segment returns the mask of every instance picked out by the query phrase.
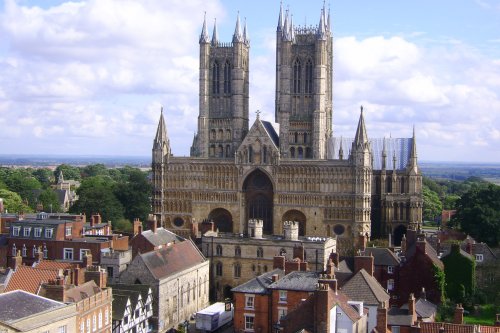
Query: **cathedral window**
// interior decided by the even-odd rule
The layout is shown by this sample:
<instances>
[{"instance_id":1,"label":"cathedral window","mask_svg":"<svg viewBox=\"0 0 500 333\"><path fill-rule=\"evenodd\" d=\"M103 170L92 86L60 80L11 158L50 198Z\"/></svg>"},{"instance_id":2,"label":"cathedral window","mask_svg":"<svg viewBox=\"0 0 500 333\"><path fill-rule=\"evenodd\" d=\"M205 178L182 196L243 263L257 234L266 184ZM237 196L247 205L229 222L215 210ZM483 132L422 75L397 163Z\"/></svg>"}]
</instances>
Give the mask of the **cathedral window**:
<instances>
[{"instance_id":1,"label":"cathedral window","mask_svg":"<svg viewBox=\"0 0 500 333\"><path fill-rule=\"evenodd\" d=\"M217 140L223 140L223 130L221 129L219 129L217 137Z\"/></svg>"},{"instance_id":2,"label":"cathedral window","mask_svg":"<svg viewBox=\"0 0 500 333\"><path fill-rule=\"evenodd\" d=\"M215 272L216 270L216 276L222 276L222 269L223 267L221 262L217 262Z\"/></svg>"},{"instance_id":3,"label":"cathedral window","mask_svg":"<svg viewBox=\"0 0 500 333\"><path fill-rule=\"evenodd\" d=\"M231 66L228 60L225 64L224 67L224 93L227 94L231 93Z\"/></svg>"},{"instance_id":4,"label":"cathedral window","mask_svg":"<svg viewBox=\"0 0 500 333\"><path fill-rule=\"evenodd\" d=\"M226 157L230 157L231 153L231 147L230 145L226 145Z\"/></svg>"},{"instance_id":5,"label":"cathedral window","mask_svg":"<svg viewBox=\"0 0 500 333\"><path fill-rule=\"evenodd\" d=\"M304 133L303 136L303 142L306 143L307 143L308 138L307 133Z\"/></svg>"},{"instance_id":6,"label":"cathedral window","mask_svg":"<svg viewBox=\"0 0 500 333\"><path fill-rule=\"evenodd\" d=\"M294 143L298 143L298 134L296 131L294 134Z\"/></svg>"},{"instance_id":7,"label":"cathedral window","mask_svg":"<svg viewBox=\"0 0 500 333\"><path fill-rule=\"evenodd\" d=\"M402 178L400 180L400 193L404 193L406 192L405 189L405 180L406 179Z\"/></svg>"},{"instance_id":8,"label":"cathedral window","mask_svg":"<svg viewBox=\"0 0 500 333\"><path fill-rule=\"evenodd\" d=\"M221 245L217 245L216 248L216 255L218 256L222 256L222 247Z\"/></svg>"},{"instance_id":9,"label":"cathedral window","mask_svg":"<svg viewBox=\"0 0 500 333\"><path fill-rule=\"evenodd\" d=\"M211 157L215 156L215 145L211 145L210 148L210 153L209 151L210 156L213 156Z\"/></svg>"},{"instance_id":10,"label":"cathedral window","mask_svg":"<svg viewBox=\"0 0 500 333\"><path fill-rule=\"evenodd\" d=\"M253 163L253 150L252 146L249 146L248 151L248 161L249 163Z\"/></svg>"},{"instance_id":11,"label":"cathedral window","mask_svg":"<svg viewBox=\"0 0 500 333\"><path fill-rule=\"evenodd\" d=\"M235 257L241 257L241 249L238 245L235 249Z\"/></svg>"},{"instance_id":12,"label":"cathedral window","mask_svg":"<svg viewBox=\"0 0 500 333\"><path fill-rule=\"evenodd\" d=\"M216 132L213 128L210 133L211 133L211 138L212 140L216 140Z\"/></svg>"},{"instance_id":13,"label":"cathedral window","mask_svg":"<svg viewBox=\"0 0 500 333\"><path fill-rule=\"evenodd\" d=\"M262 258L263 256L263 248L261 247L260 246L257 250L257 256L258 258Z\"/></svg>"},{"instance_id":14,"label":"cathedral window","mask_svg":"<svg viewBox=\"0 0 500 333\"><path fill-rule=\"evenodd\" d=\"M312 152L311 148L307 147L306 148L306 156L304 157L308 158L312 158Z\"/></svg>"},{"instance_id":15,"label":"cathedral window","mask_svg":"<svg viewBox=\"0 0 500 333\"><path fill-rule=\"evenodd\" d=\"M299 159L302 159L304 157L303 154L303 148L301 147L299 147L297 151L298 155L297 153Z\"/></svg>"},{"instance_id":16,"label":"cathedral window","mask_svg":"<svg viewBox=\"0 0 500 333\"><path fill-rule=\"evenodd\" d=\"M231 140L231 131L232 130L228 129L226 131L226 140Z\"/></svg>"},{"instance_id":17,"label":"cathedral window","mask_svg":"<svg viewBox=\"0 0 500 333\"><path fill-rule=\"evenodd\" d=\"M334 226L333 230L336 235L342 235L345 231L345 227L343 225L339 224Z\"/></svg>"},{"instance_id":18,"label":"cathedral window","mask_svg":"<svg viewBox=\"0 0 500 333\"><path fill-rule=\"evenodd\" d=\"M214 62L212 68L212 93L215 94L219 94L219 85L220 77L219 68L219 64L218 62Z\"/></svg>"},{"instance_id":19,"label":"cathedral window","mask_svg":"<svg viewBox=\"0 0 500 333\"><path fill-rule=\"evenodd\" d=\"M310 94L313 92L313 83L312 85L313 79L313 69L312 62L310 59L306 62L305 75L305 93Z\"/></svg>"},{"instance_id":20,"label":"cathedral window","mask_svg":"<svg viewBox=\"0 0 500 333\"><path fill-rule=\"evenodd\" d=\"M299 60L297 59L296 59L293 65L293 93L297 94L300 93L301 87L301 64Z\"/></svg>"},{"instance_id":21,"label":"cathedral window","mask_svg":"<svg viewBox=\"0 0 500 333\"><path fill-rule=\"evenodd\" d=\"M173 221L174 226L178 227L182 227L184 223L184 220L180 217L176 217Z\"/></svg>"},{"instance_id":22,"label":"cathedral window","mask_svg":"<svg viewBox=\"0 0 500 333\"><path fill-rule=\"evenodd\" d=\"M241 277L241 265L238 263L236 263L234 267L234 277L237 278Z\"/></svg>"},{"instance_id":23,"label":"cathedral window","mask_svg":"<svg viewBox=\"0 0 500 333\"><path fill-rule=\"evenodd\" d=\"M222 145L219 145L218 149L217 156L221 158L224 156L224 150Z\"/></svg>"},{"instance_id":24,"label":"cathedral window","mask_svg":"<svg viewBox=\"0 0 500 333\"><path fill-rule=\"evenodd\" d=\"M290 149L290 156L291 158L295 158L295 149L296 148L292 147Z\"/></svg>"}]
</instances>

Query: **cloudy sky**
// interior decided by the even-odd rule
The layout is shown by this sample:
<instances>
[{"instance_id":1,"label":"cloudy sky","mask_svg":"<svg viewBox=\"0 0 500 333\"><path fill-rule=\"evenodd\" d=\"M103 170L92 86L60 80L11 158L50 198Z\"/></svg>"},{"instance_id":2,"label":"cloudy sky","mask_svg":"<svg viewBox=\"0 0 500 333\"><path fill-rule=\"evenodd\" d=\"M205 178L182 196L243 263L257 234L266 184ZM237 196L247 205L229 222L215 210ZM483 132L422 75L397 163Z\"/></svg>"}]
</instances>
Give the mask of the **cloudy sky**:
<instances>
[{"instance_id":1,"label":"cloudy sky","mask_svg":"<svg viewBox=\"0 0 500 333\"><path fill-rule=\"evenodd\" d=\"M149 156L160 110L163 105L174 155L188 155L198 116L198 40L205 11L210 30L216 17L221 41L231 41L238 10L243 20L246 16L251 43L250 80L251 123L258 108L264 119L273 120L274 90L275 32L279 8L279 0L98 0L78 1L42 0L0 0L0 154L48 154ZM364 106L368 135L372 137L409 137L415 124L420 161L461 161L500 162L500 0L356 0L331 1L331 15L334 32L334 135L348 137L354 136L360 105ZM322 0L284 0L298 25L318 24Z\"/></svg>"}]
</instances>

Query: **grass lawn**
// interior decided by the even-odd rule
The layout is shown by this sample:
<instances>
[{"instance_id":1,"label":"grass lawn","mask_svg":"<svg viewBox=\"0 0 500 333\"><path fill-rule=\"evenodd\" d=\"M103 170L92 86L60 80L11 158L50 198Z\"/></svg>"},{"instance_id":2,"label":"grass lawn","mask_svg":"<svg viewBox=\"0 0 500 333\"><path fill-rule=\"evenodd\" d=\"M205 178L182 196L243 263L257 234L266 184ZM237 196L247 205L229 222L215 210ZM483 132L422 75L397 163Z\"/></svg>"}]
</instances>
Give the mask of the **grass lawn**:
<instances>
[{"instance_id":1,"label":"grass lawn","mask_svg":"<svg viewBox=\"0 0 500 333\"><path fill-rule=\"evenodd\" d=\"M495 305L491 304L484 304L486 305L481 305L479 308L479 312L476 316L472 314L464 315L464 323L469 324L473 324L488 325L493 326L494 324L496 312L495 309Z\"/></svg>"}]
</instances>

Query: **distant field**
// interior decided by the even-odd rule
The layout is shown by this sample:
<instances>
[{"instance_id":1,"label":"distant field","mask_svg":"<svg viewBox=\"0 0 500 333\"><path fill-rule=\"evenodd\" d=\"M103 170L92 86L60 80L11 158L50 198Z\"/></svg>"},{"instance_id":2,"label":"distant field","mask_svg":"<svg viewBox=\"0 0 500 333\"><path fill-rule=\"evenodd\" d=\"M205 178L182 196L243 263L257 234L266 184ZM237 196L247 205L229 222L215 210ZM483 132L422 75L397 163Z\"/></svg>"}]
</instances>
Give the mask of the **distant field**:
<instances>
[{"instance_id":1,"label":"distant field","mask_svg":"<svg viewBox=\"0 0 500 333\"><path fill-rule=\"evenodd\" d=\"M500 185L500 164L490 164L456 163L428 162L422 162L420 165L422 172L425 176L438 179L464 180L470 177L479 177L496 184Z\"/></svg>"}]
</instances>

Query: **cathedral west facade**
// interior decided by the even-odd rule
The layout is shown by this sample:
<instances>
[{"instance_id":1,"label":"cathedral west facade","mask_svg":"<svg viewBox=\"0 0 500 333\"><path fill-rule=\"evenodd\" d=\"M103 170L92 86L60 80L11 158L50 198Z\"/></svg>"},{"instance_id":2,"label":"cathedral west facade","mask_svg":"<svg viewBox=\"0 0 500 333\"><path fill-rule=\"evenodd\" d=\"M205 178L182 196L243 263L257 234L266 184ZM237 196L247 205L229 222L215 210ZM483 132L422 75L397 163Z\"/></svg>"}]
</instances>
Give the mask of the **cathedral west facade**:
<instances>
[{"instance_id":1,"label":"cathedral west facade","mask_svg":"<svg viewBox=\"0 0 500 333\"><path fill-rule=\"evenodd\" d=\"M254 124L249 125L249 44L246 25L242 28L238 17L232 41L228 43L220 42L215 25L210 38L204 21L200 38L199 109L198 126L189 157L176 157L172 155L165 121L162 112L152 150L153 192L152 207L162 224L173 231L186 232L195 223L212 220L219 231L240 234L246 234L249 219L263 219L264 234L282 235L283 221L299 221L299 234L304 236L337 237L340 242L355 244L374 236L394 235L396 243L409 225L418 225L422 219L422 179L417 163L415 134L410 138L371 139L367 134L362 108L358 121L357 129L353 139L335 137L332 125L333 119L333 41L329 14L323 7L317 27L296 27L290 15L280 10L276 34L276 69L275 122L280 126L278 131L271 122L260 119L258 113Z\"/></svg>"}]
</instances>

